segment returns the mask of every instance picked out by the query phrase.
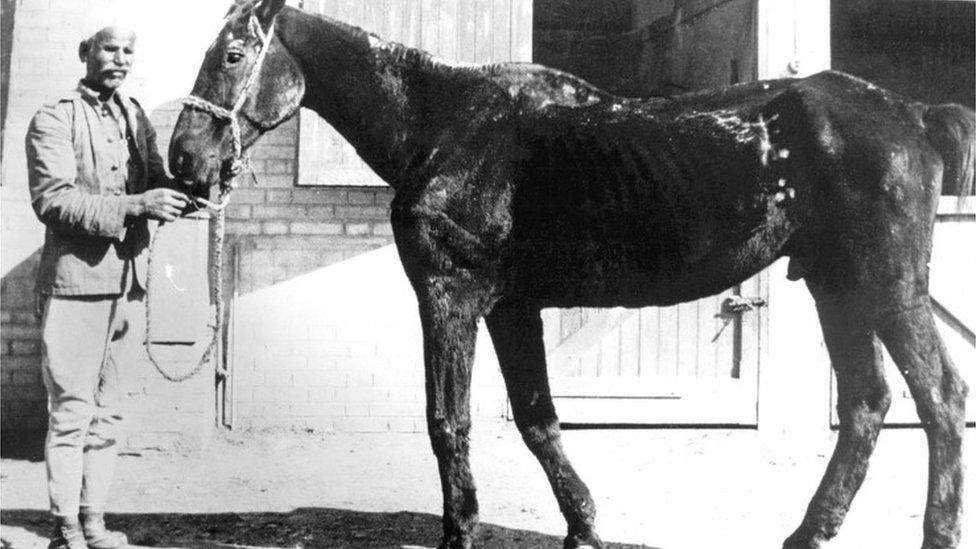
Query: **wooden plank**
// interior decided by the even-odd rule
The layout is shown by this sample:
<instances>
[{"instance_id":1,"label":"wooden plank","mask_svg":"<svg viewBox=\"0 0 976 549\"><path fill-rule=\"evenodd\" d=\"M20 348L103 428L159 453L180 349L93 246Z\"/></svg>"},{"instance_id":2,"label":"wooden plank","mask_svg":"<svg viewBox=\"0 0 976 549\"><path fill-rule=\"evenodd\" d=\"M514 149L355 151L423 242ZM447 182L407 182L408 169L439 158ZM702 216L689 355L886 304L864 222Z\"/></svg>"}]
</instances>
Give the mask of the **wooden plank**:
<instances>
[{"instance_id":1,"label":"wooden plank","mask_svg":"<svg viewBox=\"0 0 976 549\"><path fill-rule=\"evenodd\" d=\"M475 39L476 41L476 24L475 7L474 3L469 0L459 0L458 23L458 47L457 56L458 60L472 63L476 62Z\"/></svg>"},{"instance_id":2,"label":"wooden plank","mask_svg":"<svg viewBox=\"0 0 976 549\"><path fill-rule=\"evenodd\" d=\"M457 21L458 3L462 0L440 0L438 16L439 23L438 28L440 49L439 56L448 61L454 62L458 60L458 44Z\"/></svg>"},{"instance_id":3,"label":"wooden plank","mask_svg":"<svg viewBox=\"0 0 976 549\"><path fill-rule=\"evenodd\" d=\"M492 38L491 55L494 62L510 61L512 59L511 52L511 0L494 0L492 6Z\"/></svg>"},{"instance_id":4,"label":"wooden plank","mask_svg":"<svg viewBox=\"0 0 976 549\"><path fill-rule=\"evenodd\" d=\"M659 362L657 363L656 374L663 376L676 375L678 371L678 308L675 306L660 308L660 318L658 342L659 342Z\"/></svg>"},{"instance_id":5,"label":"wooden plank","mask_svg":"<svg viewBox=\"0 0 976 549\"><path fill-rule=\"evenodd\" d=\"M638 367L638 375L651 377L656 372L660 361L659 350L660 328L660 309L656 307L649 307L640 310L639 344L640 348L640 353Z\"/></svg>"},{"instance_id":6,"label":"wooden plank","mask_svg":"<svg viewBox=\"0 0 976 549\"><path fill-rule=\"evenodd\" d=\"M513 43L511 47L511 57L513 61L531 62L533 53L532 49L533 35L533 0L513 0L511 31L511 35Z\"/></svg>"},{"instance_id":7,"label":"wooden plank","mask_svg":"<svg viewBox=\"0 0 976 549\"><path fill-rule=\"evenodd\" d=\"M439 55L438 31L437 27L438 23L438 19L436 15L436 10L438 2L435 0L421 0L421 18L420 22L421 30L421 48L435 55Z\"/></svg>"},{"instance_id":8,"label":"wooden plank","mask_svg":"<svg viewBox=\"0 0 976 549\"><path fill-rule=\"evenodd\" d=\"M475 4L475 20L476 24L475 35L475 55L477 63L489 63L493 62L491 49L492 45L492 6L493 0L474 0Z\"/></svg>"},{"instance_id":9,"label":"wooden plank","mask_svg":"<svg viewBox=\"0 0 976 549\"><path fill-rule=\"evenodd\" d=\"M705 298L698 301L698 336L697 340L698 352L698 362L702 375L715 378L718 374L716 367L716 346L712 341L718 329L715 316L719 308L715 295Z\"/></svg>"},{"instance_id":10,"label":"wooden plank","mask_svg":"<svg viewBox=\"0 0 976 549\"><path fill-rule=\"evenodd\" d=\"M600 343L600 358L598 372L597 376L615 377L619 377L620 373L620 353L621 331L618 324L605 334Z\"/></svg>"},{"instance_id":11,"label":"wooden plank","mask_svg":"<svg viewBox=\"0 0 976 549\"><path fill-rule=\"evenodd\" d=\"M678 304L677 352L676 375L698 375L697 350L698 316L698 307L696 302Z\"/></svg>"},{"instance_id":12,"label":"wooden plank","mask_svg":"<svg viewBox=\"0 0 976 549\"><path fill-rule=\"evenodd\" d=\"M620 326L620 362L619 375L637 377L640 371L640 354L641 336L640 332L641 320L641 311L633 311L631 315L624 318Z\"/></svg>"},{"instance_id":13,"label":"wooden plank","mask_svg":"<svg viewBox=\"0 0 976 549\"><path fill-rule=\"evenodd\" d=\"M403 42L406 46L423 49L422 40L422 11L420 2L413 0L403 0L405 7L404 23L405 23Z\"/></svg>"}]
</instances>

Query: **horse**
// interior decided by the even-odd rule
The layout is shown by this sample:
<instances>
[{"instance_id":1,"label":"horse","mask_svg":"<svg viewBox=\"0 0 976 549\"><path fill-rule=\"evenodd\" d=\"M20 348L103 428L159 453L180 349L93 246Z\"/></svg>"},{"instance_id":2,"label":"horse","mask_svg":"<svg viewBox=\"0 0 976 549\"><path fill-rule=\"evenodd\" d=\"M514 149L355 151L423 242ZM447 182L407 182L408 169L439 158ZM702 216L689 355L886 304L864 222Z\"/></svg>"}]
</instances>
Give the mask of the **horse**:
<instances>
[{"instance_id":1,"label":"horse","mask_svg":"<svg viewBox=\"0 0 976 549\"><path fill-rule=\"evenodd\" d=\"M929 462L923 548L957 548L961 530L966 387L938 335L927 286L935 209L943 186L967 195L974 186L974 112L958 105L931 106L915 102L846 74L828 71L803 78L756 82L665 98L626 98L607 93L570 74L533 64L505 63L483 66L448 62L332 19L283 6L284 0L236 0L206 57L174 130L169 156L173 174L194 188L222 185L239 170L245 149L305 106L319 114L347 139L370 168L395 189L390 218L399 257L418 300L424 351L427 427L443 491L443 548L472 548L478 520L478 504L469 459L471 369L479 318L485 320L507 389L516 427L544 470L567 525L564 548L603 547L595 528L594 500L564 452L547 378L540 308L664 306L715 294L752 276L779 258L789 257L788 278L804 280L815 302L838 387L839 438L822 480L798 528L784 540L784 549L816 548L836 534L863 479L892 395L882 371L882 342L907 380L927 437Z\"/></svg>"}]
</instances>

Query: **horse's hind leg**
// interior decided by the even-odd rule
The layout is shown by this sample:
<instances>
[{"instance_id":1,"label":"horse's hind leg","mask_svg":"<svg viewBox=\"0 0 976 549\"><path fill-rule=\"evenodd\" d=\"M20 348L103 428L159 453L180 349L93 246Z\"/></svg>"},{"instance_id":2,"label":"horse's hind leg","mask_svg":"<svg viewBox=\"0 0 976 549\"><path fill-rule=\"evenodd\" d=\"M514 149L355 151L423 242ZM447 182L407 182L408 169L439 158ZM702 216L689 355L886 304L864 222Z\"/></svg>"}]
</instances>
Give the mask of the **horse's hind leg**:
<instances>
[{"instance_id":1,"label":"horse's hind leg","mask_svg":"<svg viewBox=\"0 0 976 549\"><path fill-rule=\"evenodd\" d=\"M872 329L859 321L849 305L850 301L817 288L815 284L810 284L811 291L815 297L825 340L833 368L837 377L838 397L837 408L840 421L840 430L837 443L819 488L811 500L801 526L784 542L784 549L816 548L836 534L867 471L869 460L891 400L890 391L884 376L880 346Z\"/></svg>"},{"instance_id":2,"label":"horse's hind leg","mask_svg":"<svg viewBox=\"0 0 976 549\"><path fill-rule=\"evenodd\" d=\"M594 530L595 506L587 488L574 470L564 453L560 439L560 430L548 383L542 334L542 323L538 308L525 303L504 301L497 304L486 320L506 384L516 424L526 444L539 461L547 476L568 526L568 533L564 543L565 548L590 547L598 548L603 546Z\"/></svg>"},{"instance_id":3,"label":"horse's hind leg","mask_svg":"<svg viewBox=\"0 0 976 549\"><path fill-rule=\"evenodd\" d=\"M962 460L962 445L965 426L965 403L968 390L949 357L935 325L929 300L926 296L923 302L913 307L899 311L879 326L879 335L908 383L928 440L929 456L928 494L924 522L923 548L957 548L960 536L964 466Z\"/></svg>"}]
</instances>

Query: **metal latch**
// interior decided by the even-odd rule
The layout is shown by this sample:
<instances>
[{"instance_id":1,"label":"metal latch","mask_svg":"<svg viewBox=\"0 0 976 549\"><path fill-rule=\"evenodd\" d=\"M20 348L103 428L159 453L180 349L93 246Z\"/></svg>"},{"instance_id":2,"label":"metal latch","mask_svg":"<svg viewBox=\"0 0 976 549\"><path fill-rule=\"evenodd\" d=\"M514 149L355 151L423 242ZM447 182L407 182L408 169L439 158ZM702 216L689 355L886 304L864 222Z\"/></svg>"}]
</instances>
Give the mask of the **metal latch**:
<instances>
[{"instance_id":1,"label":"metal latch","mask_svg":"<svg viewBox=\"0 0 976 549\"><path fill-rule=\"evenodd\" d=\"M758 297L745 297L737 295L733 295L725 299L722 303L721 308L721 312L718 316L726 318L733 316L738 315L766 306L767 303L765 299Z\"/></svg>"},{"instance_id":2,"label":"metal latch","mask_svg":"<svg viewBox=\"0 0 976 549\"><path fill-rule=\"evenodd\" d=\"M765 299L757 297L746 297L735 295L726 298L722 303L720 312L714 316L725 320L711 341L716 342L729 324L744 313L766 306L767 303Z\"/></svg>"}]
</instances>

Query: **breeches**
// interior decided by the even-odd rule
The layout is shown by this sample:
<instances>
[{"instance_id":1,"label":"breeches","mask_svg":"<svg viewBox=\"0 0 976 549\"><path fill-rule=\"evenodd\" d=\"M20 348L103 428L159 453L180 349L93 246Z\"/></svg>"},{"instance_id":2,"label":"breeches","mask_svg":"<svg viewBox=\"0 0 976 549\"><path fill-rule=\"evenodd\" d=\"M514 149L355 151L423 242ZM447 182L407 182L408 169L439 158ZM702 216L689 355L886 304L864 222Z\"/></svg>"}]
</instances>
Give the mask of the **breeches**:
<instances>
[{"instance_id":1,"label":"breeches","mask_svg":"<svg viewBox=\"0 0 976 549\"><path fill-rule=\"evenodd\" d=\"M51 510L55 516L77 516L81 507L92 512L104 512L114 469L118 431L122 418L120 407L123 393L120 381L120 368L127 368L135 359L145 336L143 292L135 290L124 296L70 297L52 296L46 300L42 325L42 367L49 405L49 423L45 449Z\"/></svg>"}]
</instances>

